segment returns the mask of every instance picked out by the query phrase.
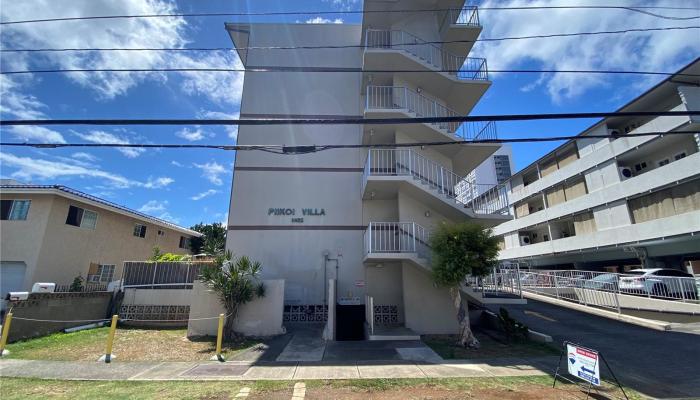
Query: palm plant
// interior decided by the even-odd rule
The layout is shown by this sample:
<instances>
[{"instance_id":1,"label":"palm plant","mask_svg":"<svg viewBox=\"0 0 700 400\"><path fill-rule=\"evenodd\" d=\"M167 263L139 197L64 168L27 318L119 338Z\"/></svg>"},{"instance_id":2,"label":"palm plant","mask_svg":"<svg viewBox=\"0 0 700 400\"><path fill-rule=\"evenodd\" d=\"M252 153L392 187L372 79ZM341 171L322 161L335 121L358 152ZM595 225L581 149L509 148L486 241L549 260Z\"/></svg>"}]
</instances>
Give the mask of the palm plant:
<instances>
[{"instance_id":1,"label":"palm plant","mask_svg":"<svg viewBox=\"0 0 700 400\"><path fill-rule=\"evenodd\" d=\"M258 276L261 270L261 264L256 261L251 261L247 256L235 257L228 250L225 254L217 256L213 266L203 269L201 276L201 280L215 291L226 310L227 314L224 330L224 338L228 340L236 336L234 329L234 323L241 305L265 295L265 288L263 283L258 280Z\"/></svg>"}]
</instances>

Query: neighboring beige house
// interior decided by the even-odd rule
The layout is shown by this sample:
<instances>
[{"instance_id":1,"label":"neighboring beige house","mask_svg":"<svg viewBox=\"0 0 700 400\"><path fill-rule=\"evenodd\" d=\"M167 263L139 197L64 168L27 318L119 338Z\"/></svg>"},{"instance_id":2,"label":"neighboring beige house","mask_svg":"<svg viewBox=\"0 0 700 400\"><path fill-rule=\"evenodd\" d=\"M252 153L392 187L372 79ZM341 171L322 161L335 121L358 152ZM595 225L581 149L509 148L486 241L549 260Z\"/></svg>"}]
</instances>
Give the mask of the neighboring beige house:
<instances>
[{"instance_id":1,"label":"neighboring beige house","mask_svg":"<svg viewBox=\"0 0 700 400\"><path fill-rule=\"evenodd\" d=\"M121 278L124 261L148 259L152 255L153 247L157 246L164 252L189 253L189 239L202 234L190 230L64 186L56 185L34 185L0 184L1 211L0 234L0 292L3 297L10 291L27 291L36 282L49 282L68 286L76 276L82 276L88 283L105 284Z\"/></svg>"}]
</instances>

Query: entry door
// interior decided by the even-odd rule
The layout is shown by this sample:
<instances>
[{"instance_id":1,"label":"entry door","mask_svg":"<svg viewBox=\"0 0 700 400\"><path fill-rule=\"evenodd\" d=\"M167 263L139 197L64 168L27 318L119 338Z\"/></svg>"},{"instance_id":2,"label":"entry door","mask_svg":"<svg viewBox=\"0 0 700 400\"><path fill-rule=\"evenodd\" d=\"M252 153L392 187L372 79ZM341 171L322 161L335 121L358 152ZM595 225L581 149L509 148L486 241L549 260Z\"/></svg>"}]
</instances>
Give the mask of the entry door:
<instances>
[{"instance_id":1,"label":"entry door","mask_svg":"<svg viewBox=\"0 0 700 400\"><path fill-rule=\"evenodd\" d=\"M22 291L26 272L26 264L22 262L8 262L2 261L0 264L0 293L1 299L5 298L8 292L15 291Z\"/></svg>"}]
</instances>

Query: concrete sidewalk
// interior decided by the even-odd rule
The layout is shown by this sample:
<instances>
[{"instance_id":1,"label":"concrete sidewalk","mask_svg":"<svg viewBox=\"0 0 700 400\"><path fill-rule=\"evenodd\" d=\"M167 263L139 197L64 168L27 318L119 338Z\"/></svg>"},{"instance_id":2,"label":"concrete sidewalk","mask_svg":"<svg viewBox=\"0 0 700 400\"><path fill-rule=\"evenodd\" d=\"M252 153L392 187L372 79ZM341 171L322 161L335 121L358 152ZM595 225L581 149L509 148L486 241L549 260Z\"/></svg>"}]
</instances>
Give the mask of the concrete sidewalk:
<instances>
[{"instance_id":1,"label":"concrete sidewalk","mask_svg":"<svg viewBox=\"0 0 700 400\"><path fill-rule=\"evenodd\" d=\"M134 380L138 381L161 380L277 380L411 378L494 377L511 376L528 376L553 374L559 359L558 357L543 357L525 360L520 358L503 358L477 361L455 360L438 363L403 361L398 360L345 362L339 361L300 362L259 362L231 361L222 363L218 362L120 362L116 360L109 364L89 362L51 361L6 359L0 361L0 377L22 377L69 380Z\"/></svg>"}]
</instances>

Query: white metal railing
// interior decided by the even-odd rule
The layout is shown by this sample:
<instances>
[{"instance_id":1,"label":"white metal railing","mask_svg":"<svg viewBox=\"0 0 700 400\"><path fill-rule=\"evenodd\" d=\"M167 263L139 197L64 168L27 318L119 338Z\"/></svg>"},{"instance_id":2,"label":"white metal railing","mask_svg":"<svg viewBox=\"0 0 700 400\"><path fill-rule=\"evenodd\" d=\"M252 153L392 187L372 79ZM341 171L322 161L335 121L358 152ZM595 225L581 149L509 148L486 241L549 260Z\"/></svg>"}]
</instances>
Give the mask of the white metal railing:
<instances>
[{"instance_id":1,"label":"white metal railing","mask_svg":"<svg viewBox=\"0 0 700 400\"><path fill-rule=\"evenodd\" d=\"M508 205L505 187L501 185L475 184L467 181L461 176L411 149L369 149L364 171L363 182L365 186L369 176L410 176L422 184L453 201L459 205L471 208L476 213L485 214L508 213ZM480 195L468 195L476 192Z\"/></svg>"},{"instance_id":2,"label":"white metal railing","mask_svg":"<svg viewBox=\"0 0 700 400\"><path fill-rule=\"evenodd\" d=\"M367 254L384 253L416 253L420 258L430 259L429 231L420 225L414 222L370 222L364 234L365 251Z\"/></svg>"},{"instance_id":3,"label":"white metal railing","mask_svg":"<svg viewBox=\"0 0 700 400\"><path fill-rule=\"evenodd\" d=\"M447 24L452 25L480 26L480 24L477 6L465 6L460 9L448 9L443 18L440 29L441 31Z\"/></svg>"},{"instance_id":4,"label":"white metal railing","mask_svg":"<svg viewBox=\"0 0 700 400\"><path fill-rule=\"evenodd\" d=\"M456 117L460 115L455 111L443 105L431 98L406 87L369 85L366 91L366 110L404 110L419 117ZM495 121L480 121L478 122L445 122L429 123L434 127L453 135L462 140L493 139L497 138Z\"/></svg>"},{"instance_id":5,"label":"white metal railing","mask_svg":"<svg viewBox=\"0 0 700 400\"><path fill-rule=\"evenodd\" d=\"M211 262L203 261L198 262L188 261L169 262L127 261L124 264L122 284L122 288L184 288L191 289L193 283L199 276L203 268L215 265Z\"/></svg>"},{"instance_id":6,"label":"white metal railing","mask_svg":"<svg viewBox=\"0 0 700 400\"><path fill-rule=\"evenodd\" d=\"M412 34L398 30L387 30L367 29L365 43L365 49L387 49L403 51L419 59L426 64L461 80L488 80L488 75L486 59L482 58L467 57L454 55L434 44L425 41Z\"/></svg>"},{"instance_id":7,"label":"white metal railing","mask_svg":"<svg viewBox=\"0 0 700 400\"><path fill-rule=\"evenodd\" d=\"M620 295L633 295L656 299L678 301L692 303L698 303L699 294L696 278L690 277L648 276L591 271L566 270L550 271L536 270L538 271L519 271L517 283L522 290L561 299L598 307L611 308L620 311Z\"/></svg>"},{"instance_id":8,"label":"white metal railing","mask_svg":"<svg viewBox=\"0 0 700 400\"><path fill-rule=\"evenodd\" d=\"M498 296L504 293L511 294L522 297L522 294L519 277L519 268L512 269L501 269L499 270L493 269L490 274L482 277L471 276L466 279L465 284L473 290L481 293L485 296L492 295Z\"/></svg>"}]
</instances>

